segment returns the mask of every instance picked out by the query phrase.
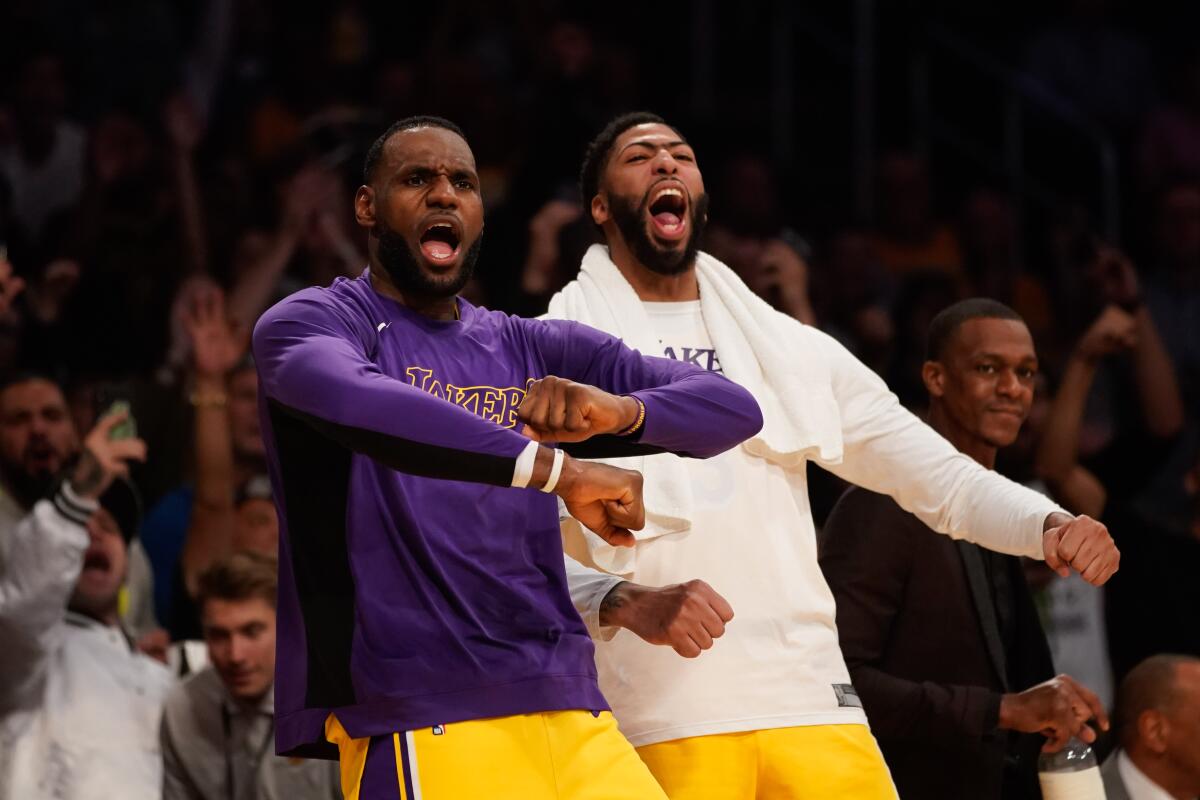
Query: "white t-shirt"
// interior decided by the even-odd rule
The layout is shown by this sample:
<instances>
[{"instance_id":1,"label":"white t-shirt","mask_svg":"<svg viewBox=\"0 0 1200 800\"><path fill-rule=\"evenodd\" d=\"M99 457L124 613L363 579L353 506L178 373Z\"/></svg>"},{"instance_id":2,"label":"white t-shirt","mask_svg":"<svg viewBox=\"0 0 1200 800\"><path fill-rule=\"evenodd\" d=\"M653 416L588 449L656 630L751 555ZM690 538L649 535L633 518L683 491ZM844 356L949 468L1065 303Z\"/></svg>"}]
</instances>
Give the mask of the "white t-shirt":
<instances>
[{"instance_id":1,"label":"white t-shirt","mask_svg":"<svg viewBox=\"0 0 1200 800\"><path fill-rule=\"evenodd\" d=\"M648 644L628 630L618 630L611 640L596 642L601 687L626 737L636 746L686 737L737 731L820 724L866 724L838 646L834 600L819 568L804 470L789 472L738 447L706 460L686 460L696 503L693 528L685 534L667 535L639 543L635 572L627 577L636 583L657 586L701 578L728 600L736 615L714 647L695 659L683 659L670 648ZM698 302L643 303L662 344L662 355L721 372L720 355L714 351Z\"/></svg>"}]
</instances>

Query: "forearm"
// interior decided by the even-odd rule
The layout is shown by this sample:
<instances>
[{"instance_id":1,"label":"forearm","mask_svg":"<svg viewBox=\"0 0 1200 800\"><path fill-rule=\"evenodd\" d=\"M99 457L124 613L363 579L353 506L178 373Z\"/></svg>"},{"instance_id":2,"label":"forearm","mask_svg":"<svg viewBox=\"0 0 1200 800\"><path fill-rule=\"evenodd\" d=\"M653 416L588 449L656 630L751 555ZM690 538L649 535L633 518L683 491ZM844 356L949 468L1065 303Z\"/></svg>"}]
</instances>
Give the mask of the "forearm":
<instances>
[{"instance_id":1,"label":"forearm","mask_svg":"<svg viewBox=\"0 0 1200 800\"><path fill-rule=\"evenodd\" d=\"M1095 362L1077 352L1069 358L1042 434L1036 456L1037 474L1053 486L1063 482L1078 463L1078 448L1081 425L1088 395L1094 380L1096 368Z\"/></svg>"},{"instance_id":2,"label":"forearm","mask_svg":"<svg viewBox=\"0 0 1200 800\"><path fill-rule=\"evenodd\" d=\"M199 576L210 566L233 551L233 529L236 522L235 512L231 502L227 508L215 508L194 505L187 530L180 561L185 584L189 594L195 596Z\"/></svg>"},{"instance_id":3,"label":"forearm","mask_svg":"<svg viewBox=\"0 0 1200 800\"><path fill-rule=\"evenodd\" d=\"M873 666L860 665L851 669L852 681L865 707L873 732L879 738L936 744L955 749L960 749L996 731L999 717L1000 694L984 687L947 684L925 681L914 681L898 677Z\"/></svg>"},{"instance_id":4,"label":"forearm","mask_svg":"<svg viewBox=\"0 0 1200 800\"><path fill-rule=\"evenodd\" d=\"M758 433L764 422L757 402L744 388L714 373L696 371L654 388L632 393L645 404L645 420L637 443L653 446L672 453L697 458L707 458L726 451Z\"/></svg>"},{"instance_id":5,"label":"forearm","mask_svg":"<svg viewBox=\"0 0 1200 800\"><path fill-rule=\"evenodd\" d=\"M172 162L175 177L181 221L190 260L190 271L198 273L206 273L208 264L207 239L200 196L191 153L177 148L173 155Z\"/></svg>"},{"instance_id":6,"label":"forearm","mask_svg":"<svg viewBox=\"0 0 1200 800\"><path fill-rule=\"evenodd\" d=\"M548 373L599 388L614 395L633 395L645 405L645 422L635 436L601 438L569 448L579 456L591 458L617 457L663 451L703 459L725 451L759 432L763 420L757 402L745 389L715 373L670 359L643 356L625 345L620 340L579 323L550 320L527 321L526 330L544 359Z\"/></svg>"},{"instance_id":7,"label":"forearm","mask_svg":"<svg viewBox=\"0 0 1200 800\"><path fill-rule=\"evenodd\" d=\"M40 500L29 514L5 535L9 537L4 572L0 573L0 619L4 619L6 629L34 641L61 619L83 566L83 555L88 547L88 532L84 527L97 506L96 501L80 497L64 484L52 500Z\"/></svg>"},{"instance_id":8,"label":"forearm","mask_svg":"<svg viewBox=\"0 0 1200 800\"><path fill-rule=\"evenodd\" d=\"M605 641L612 638L616 631L611 615L613 604L620 601L612 598L614 589L624 582L622 578L586 567L569 556L564 556L567 580L573 604L579 613L593 638Z\"/></svg>"},{"instance_id":9,"label":"forearm","mask_svg":"<svg viewBox=\"0 0 1200 800\"><path fill-rule=\"evenodd\" d=\"M1173 362L1169 356L1147 309L1143 305L1135 314L1138 334L1133 354L1134 374L1148 432L1159 438L1169 438L1179 433L1183 426L1185 416L1182 398Z\"/></svg>"},{"instance_id":10,"label":"forearm","mask_svg":"<svg viewBox=\"0 0 1200 800\"><path fill-rule=\"evenodd\" d=\"M268 306L283 274L296 249L298 237L295 232L283 229L274 236L266 252L244 271L231 290L227 303L230 319L248 328Z\"/></svg>"},{"instance_id":11,"label":"forearm","mask_svg":"<svg viewBox=\"0 0 1200 800\"><path fill-rule=\"evenodd\" d=\"M888 433L846 445L842 463L827 467L839 476L855 484L890 496L902 507L937 532L973 542L993 551L1043 559L1042 534L1045 520L1051 513L1064 511L1046 497L985 468L958 451L932 429L906 411L896 411L907 418L897 420Z\"/></svg>"},{"instance_id":12,"label":"forearm","mask_svg":"<svg viewBox=\"0 0 1200 800\"><path fill-rule=\"evenodd\" d=\"M227 384L224 376L201 376L196 379L191 400L194 411L195 488L195 505L214 510L232 509L234 493L234 457L228 410Z\"/></svg>"},{"instance_id":13,"label":"forearm","mask_svg":"<svg viewBox=\"0 0 1200 800\"><path fill-rule=\"evenodd\" d=\"M301 302L287 302L265 316L254 333L254 352L260 376L260 391L266 396L272 424L287 424L283 417L291 417L351 451L362 453L394 469L414 475L508 486L513 484L517 458L530 441L513 430L483 419L458 405L384 374L362 353L362 345L351 332L340 336L331 330L339 321L304 319L307 310Z\"/></svg>"}]
</instances>

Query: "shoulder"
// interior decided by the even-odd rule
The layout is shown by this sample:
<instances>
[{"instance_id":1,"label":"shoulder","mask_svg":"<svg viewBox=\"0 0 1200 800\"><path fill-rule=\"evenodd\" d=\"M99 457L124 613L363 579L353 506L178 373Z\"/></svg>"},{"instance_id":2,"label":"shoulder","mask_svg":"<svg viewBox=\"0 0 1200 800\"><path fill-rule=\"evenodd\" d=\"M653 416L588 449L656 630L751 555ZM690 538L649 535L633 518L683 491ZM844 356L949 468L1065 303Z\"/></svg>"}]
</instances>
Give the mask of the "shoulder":
<instances>
[{"instance_id":1,"label":"shoulder","mask_svg":"<svg viewBox=\"0 0 1200 800\"><path fill-rule=\"evenodd\" d=\"M846 491L835 505L822 529L822 548L831 543L844 545L850 542L881 541L896 542L906 538L902 535L913 529L914 523L920 525L919 521L911 514L905 511L889 496L855 486Z\"/></svg>"},{"instance_id":2,"label":"shoulder","mask_svg":"<svg viewBox=\"0 0 1200 800\"><path fill-rule=\"evenodd\" d=\"M371 299L364 293L372 291L364 278L349 279L340 278L328 287L310 287L296 292L284 298L263 313L255 325L253 335L254 345L260 345L269 334L293 330L298 326L305 329L362 338L373 332Z\"/></svg>"},{"instance_id":3,"label":"shoulder","mask_svg":"<svg viewBox=\"0 0 1200 800\"><path fill-rule=\"evenodd\" d=\"M173 726L184 724L188 727L196 727L200 718L218 713L223 695L223 688L218 675L211 666L200 671L175 684L168 694L164 706L164 721Z\"/></svg>"}]
</instances>

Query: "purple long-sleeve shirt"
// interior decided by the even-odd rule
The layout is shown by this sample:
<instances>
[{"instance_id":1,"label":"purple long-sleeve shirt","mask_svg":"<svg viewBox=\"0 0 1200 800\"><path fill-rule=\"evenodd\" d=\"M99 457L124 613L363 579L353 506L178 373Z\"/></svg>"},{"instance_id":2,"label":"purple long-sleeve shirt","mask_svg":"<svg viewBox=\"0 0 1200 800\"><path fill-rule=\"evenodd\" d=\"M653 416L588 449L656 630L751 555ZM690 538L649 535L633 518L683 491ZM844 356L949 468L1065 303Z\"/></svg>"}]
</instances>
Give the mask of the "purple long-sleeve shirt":
<instances>
[{"instance_id":1,"label":"purple long-sleeve shirt","mask_svg":"<svg viewBox=\"0 0 1200 800\"><path fill-rule=\"evenodd\" d=\"M642 356L606 334L573 322L529 320L480 309L459 299L460 321L433 321L375 292L364 276L298 292L265 312L253 332L263 430L280 519L280 569L276 681L277 749L280 754L337 757L324 740L324 724L331 712L355 739L469 719L568 709L607 709L597 685L591 640L568 595L554 496L511 486L516 459L527 444L515 415L529 381L553 374L638 398L646 405L645 425L636 440L604 435L583 444L587 455L612 456L664 450L695 457L715 456L759 431L761 412L749 393L722 377L674 361Z\"/></svg>"}]
</instances>

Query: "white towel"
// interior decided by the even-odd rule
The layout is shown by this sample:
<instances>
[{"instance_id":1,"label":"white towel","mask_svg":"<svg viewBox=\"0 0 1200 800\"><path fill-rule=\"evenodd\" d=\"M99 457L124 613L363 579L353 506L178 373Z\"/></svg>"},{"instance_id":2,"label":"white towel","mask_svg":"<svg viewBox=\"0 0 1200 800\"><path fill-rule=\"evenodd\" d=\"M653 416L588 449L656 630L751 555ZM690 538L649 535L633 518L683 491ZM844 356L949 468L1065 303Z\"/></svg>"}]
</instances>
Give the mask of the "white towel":
<instances>
[{"instance_id":1,"label":"white towel","mask_svg":"<svg viewBox=\"0 0 1200 800\"><path fill-rule=\"evenodd\" d=\"M696 258L702 316L727 377L749 390L759 403L765 421L761 432L741 445L752 455L766 458L786 468L801 468L809 457L836 464L842 457L841 416L831 389L829 368L823 357L805 347L811 341L801 323L777 311L751 291L731 269L702 251ZM663 349L637 294L612 261L606 246L594 245L585 254L579 276L551 299L547 317L579 321L615 335L645 355L660 355ZM665 454L646 457L606 460L610 463L643 472L647 527L635 534L639 541L690 531L693 505L690 481L681 458ZM615 548L585 529L590 554L598 567L619 574L632 572L636 548Z\"/></svg>"}]
</instances>

